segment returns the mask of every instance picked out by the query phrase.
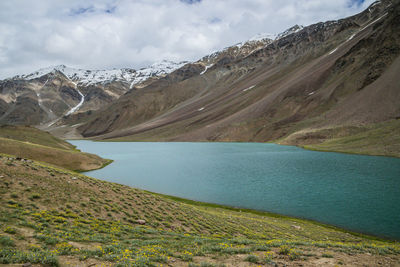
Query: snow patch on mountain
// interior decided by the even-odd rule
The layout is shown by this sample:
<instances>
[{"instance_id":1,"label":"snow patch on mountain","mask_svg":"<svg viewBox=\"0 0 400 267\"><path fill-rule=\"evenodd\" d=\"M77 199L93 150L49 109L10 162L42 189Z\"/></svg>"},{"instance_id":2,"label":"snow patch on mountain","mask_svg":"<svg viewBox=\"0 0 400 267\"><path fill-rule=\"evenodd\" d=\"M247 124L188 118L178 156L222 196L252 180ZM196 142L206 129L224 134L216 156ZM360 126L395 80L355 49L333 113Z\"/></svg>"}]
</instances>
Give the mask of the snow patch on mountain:
<instances>
[{"instance_id":1,"label":"snow patch on mountain","mask_svg":"<svg viewBox=\"0 0 400 267\"><path fill-rule=\"evenodd\" d=\"M253 37L248 40L247 42L261 41L270 40L274 41L280 39L289 35L297 32L303 29L305 27L301 25L295 25L290 28L278 34L264 33L260 33Z\"/></svg>"},{"instance_id":2,"label":"snow patch on mountain","mask_svg":"<svg viewBox=\"0 0 400 267\"><path fill-rule=\"evenodd\" d=\"M239 43L235 45L239 49L248 44L263 42L268 44L275 40L277 36L278 35L267 33L260 33L247 40Z\"/></svg>"},{"instance_id":3,"label":"snow patch on mountain","mask_svg":"<svg viewBox=\"0 0 400 267\"><path fill-rule=\"evenodd\" d=\"M377 1L376 1L369 6L368 11L371 12L373 7L377 6L377 5L381 4L381 1L379 0Z\"/></svg>"},{"instance_id":4,"label":"snow patch on mountain","mask_svg":"<svg viewBox=\"0 0 400 267\"><path fill-rule=\"evenodd\" d=\"M190 62L184 61L177 63L171 61L163 60L163 61L155 63L146 68L143 68L137 71L136 72L134 76L130 81L131 83L130 87L131 89L134 85L144 81L151 77L158 77L166 75L174 71L175 70L180 68Z\"/></svg>"},{"instance_id":5,"label":"snow patch on mountain","mask_svg":"<svg viewBox=\"0 0 400 267\"><path fill-rule=\"evenodd\" d=\"M350 36L346 41L342 43L330 52L329 53L328 55L330 55L337 51L339 47L340 47L346 43L350 41L360 32L364 30L368 27L372 25L387 15L388 14L387 12L380 17L369 23L365 26L360 29L355 33Z\"/></svg>"},{"instance_id":6,"label":"snow patch on mountain","mask_svg":"<svg viewBox=\"0 0 400 267\"><path fill-rule=\"evenodd\" d=\"M75 112L76 111L83 105L85 97L84 96L78 88L76 83L74 83L74 87L75 89L81 97L81 99L79 103L68 111L66 114L66 116L67 116Z\"/></svg>"},{"instance_id":7,"label":"snow patch on mountain","mask_svg":"<svg viewBox=\"0 0 400 267\"><path fill-rule=\"evenodd\" d=\"M301 31L304 27L300 25L295 25L288 29L283 32L278 34L264 33L260 33L245 41L241 42L229 47L226 47L221 50L215 51L208 55L203 57L198 61L206 65L206 68L199 74L202 75L214 64L224 55L236 56L240 55L245 56L249 55L258 50L269 45L274 42L291 34Z\"/></svg>"},{"instance_id":8,"label":"snow patch on mountain","mask_svg":"<svg viewBox=\"0 0 400 267\"><path fill-rule=\"evenodd\" d=\"M330 55L337 51L338 47L334 49L330 52L329 51L329 55Z\"/></svg>"},{"instance_id":9,"label":"snow patch on mountain","mask_svg":"<svg viewBox=\"0 0 400 267\"><path fill-rule=\"evenodd\" d=\"M254 88L256 85L253 85L247 88L243 89L243 92L245 92Z\"/></svg>"},{"instance_id":10,"label":"snow patch on mountain","mask_svg":"<svg viewBox=\"0 0 400 267\"><path fill-rule=\"evenodd\" d=\"M277 36L276 34L266 33L259 33L248 40L249 42L256 41L262 41L266 39L275 40Z\"/></svg>"},{"instance_id":11,"label":"snow patch on mountain","mask_svg":"<svg viewBox=\"0 0 400 267\"><path fill-rule=\"evenodd\" d=\"M199 74L202 75L205 73L207 73L205 72L215 64L209 64L211 65L206 65L204 70Z\"/></svg>"},{"instance_id":12,"label":"snow patch on mountain","mask_svg":"<svg viewBox=\"0 0 400 267\"><path fill-rule=\"evenodd\" d=\"M294 26L278 34L266 33L260 33L245 41L239 43L235 45L236 47L241 48L247 44L255 43L259 42L263 42L267 45L268 45L274 41L278 40L285 37L289 35L297 32L303 29L305 27L301 25L294 25Z\"/></svg>"},{"instance_id":13,"label":"snow patch on mountain","mask_svg":"<svg viewBox=\"0 0 400 267\"><path fill-rule=\"evenodd\" d=\"M299 25L295 24L297 25L295 25L281 33L278 34L275 39L276 40L280 39L297 32L301 31L304 27L305 26Z\"/></svg>"}]
</instances>

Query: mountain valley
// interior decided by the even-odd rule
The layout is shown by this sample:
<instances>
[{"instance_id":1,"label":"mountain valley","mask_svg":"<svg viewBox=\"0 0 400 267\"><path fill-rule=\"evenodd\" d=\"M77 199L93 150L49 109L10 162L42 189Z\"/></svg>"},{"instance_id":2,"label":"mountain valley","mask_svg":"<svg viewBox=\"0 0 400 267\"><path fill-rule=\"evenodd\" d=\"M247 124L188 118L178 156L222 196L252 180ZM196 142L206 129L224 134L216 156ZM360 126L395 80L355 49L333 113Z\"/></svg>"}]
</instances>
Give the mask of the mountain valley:
<instances>
[{"instance_id":1,"label":"mountain valley","mask_svg":"<svg viewBox=\"0 0 400 267\"><path fill-rule=\"evenodd\" d=\"M204 57L198 61L177 63L166 62L138 71L127 69L108 71L93 71L77 70L62 66L46 69L27 75L22 75L1 81L0 122L8 124L30 124L49 131L61 137L122 140L195 141L229 141L276 142L298 145L318 145L330 140L355 135L382 122L391 125L390 136L399 131L396 121L400 116L398 82L400 44L399 5L397 1L381 1L374 4L362 13L341 20L315 24L305 27L297 25L278 35L261 35ZM376 140L371 140L365 153L398 156L400 150L397 145L386 151L381 149L375 152Z\"/></svg>"},{"instance_id":2,"label":"mountain valley","mask_svg":"<svg viewBox=\"0 0 400 267\"><path fill-rule=\"evenodd\" d=\"M256 266L400 266L399 230L396 224L399 220L400 121L400 0L381 0L373 3L362 12L349 17L302 26L297 24L278 34L261 33L249 39L189 61L176 62L164 60L140 69L126 68L93 70L57 65L0 80L0 265L21 266L185 266L191 267ZM75 9L76 4L56 4L65 7L67 24L78 21L78 30L69 32L71 38L84 32L82 25L89 26L100 18L103 25L86 36L105 37L101 45L118 44L137 46L136 27L146 32L151 40L159 35L147 30L146 19L137 24L133 23L132 7L114 0L105 10L99 5ZM159 13L151 16L160 34L173 38L179 35L172 23L164 32L159 28L166 6L155 0ZM186 11L203 7L205 0L167 2ZM103 56L107 59L121 54L130 60L137 51L123 49ZM126 26L133 33L128 39L119 31ZM46 49L51 52L59 39L55 37ZM0 63L3 59L3 39L0 33ZM56 26L39 28L43 31L60 28L58 16ZM360 1L345 10L368 5ZM156 47L151 47L155 59L160 56ZM51 0L42 5L54 11ZM218 24L218 18L212 18L208 26ZM129 13L129 20L120 20L125 12ZM174 59L173 51L161 54ZM145 13L146 0L138 11ZM40 18L50 21L48 13Z\"/></svg>"}]
</instances>

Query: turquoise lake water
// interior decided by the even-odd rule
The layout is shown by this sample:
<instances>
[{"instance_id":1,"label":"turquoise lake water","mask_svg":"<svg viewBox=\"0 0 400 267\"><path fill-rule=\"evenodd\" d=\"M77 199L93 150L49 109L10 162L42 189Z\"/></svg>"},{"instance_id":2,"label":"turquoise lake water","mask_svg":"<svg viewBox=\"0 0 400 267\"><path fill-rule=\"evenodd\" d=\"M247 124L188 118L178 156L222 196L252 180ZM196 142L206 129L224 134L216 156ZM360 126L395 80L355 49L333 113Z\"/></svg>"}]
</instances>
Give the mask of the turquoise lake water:
<instances>
[{"instance_id":1,"label":"turquoise lake water","mask_svg":"<svg viewBox=\"0 0 400 267\"><path fill-rule=\"evenodd\" d=\"M83 151L92 153L114 160L112 164L100 170L85 173L93 177L155 192L201 201L222 204L237 207L261 210L287 215L310 219L356 231L400 240L400 159L392 158L309 151L297 147L255 143L204 143L96 142L80 141L69 141Z\"/></svg>"}]
</instances>

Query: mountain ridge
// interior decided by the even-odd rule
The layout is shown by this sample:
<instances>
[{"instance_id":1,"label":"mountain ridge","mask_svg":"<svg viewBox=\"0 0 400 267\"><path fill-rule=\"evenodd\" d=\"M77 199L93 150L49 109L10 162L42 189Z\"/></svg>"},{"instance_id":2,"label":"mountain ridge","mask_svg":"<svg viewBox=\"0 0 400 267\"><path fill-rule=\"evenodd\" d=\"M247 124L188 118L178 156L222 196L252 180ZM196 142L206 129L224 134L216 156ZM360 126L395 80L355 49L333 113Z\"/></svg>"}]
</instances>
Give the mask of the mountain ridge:
<instances>
[{"instance_id":1,"label":"mountain ridge","mask_svg":"<svg viewBox=\"0 0 400 267\"><path fill-rule=\"evenodd\" d=\"M375 2L362 12L347 18L313 24L306 27L295 25L277 36L263 35L210 54L194 62L190 62L156 79L150 79L139 85L129 86L124 82L115 83L113 90L124 89L108 100L100 104L83 104L79 112L63 118L49 130L59 136L68 136L72 130L77 137L131 141L223 141L280 142L286 144L307 145L320 143L337 137L354 134L353 125L359 131L399 117L397 82L394 82L400 48L399 25L398 21L399 1L384 0ZM85 99L90 100L88 89L82 88ZM78 93L71 89L70 94L75 94L75 105L79 102Z\"/></svg>"},{"instance_id":2,"label":"mountain ridge","mask_svg":"<svg viewBox=\"0 0 400 267\"><path fill-rule=\"evenodd\" d=\"M399 6L398 1L382 1L374 4L359 14L340 20L317 23L303 28L295 32L242 54L232 47L213 55L212 59L204 58L198 62L192 63L193 67L200 65L201 69L180 80L175 80L173 84L167 83L163 86L152 84L140 91L131 91L92 118L78 128L84 137L125 141L242 141L262 142L271 141L299 145L322 142L336 137L336 128L343 128L342 135L352 135L351 127L355 126L362 132L364 126L395 119L395 114L400 113L396 104L399 97L394 76L386 74L395 72L400 43L398 34L394 34L399 27L397 17ZM307 134L315 131L320 132L320 138L315 138L313 134ZM289 137L296 133L300 134L295 141ZM179 96L181 101L170 100L172 96ZM392 85L383 87L381 82ZM371 110L374 105L381 108Z\"/></svg>"},{"instance_id":3,"label":"mountain ridge","mask_svg":"<svg viewBox=\"0 0 400 267\"><path fill-rule=\"evenodd\" d=\"M31 73L23 75L17 75L7 79L18 79L31 80L36 79L48 74L58 71L62 73L72 81L76 81L81 85L85 86L100 83L106 83L112 81L117 81L130 83L132 85L142 82L151 77L165 75L189 62L184 61L178 62L164 60L159 62L154 63L148 67L142 68L138 70L127 68L104 70L94 70L74 68L67 67L66 65L58 65L40 69Z\"/></svg>"}]
</instances>

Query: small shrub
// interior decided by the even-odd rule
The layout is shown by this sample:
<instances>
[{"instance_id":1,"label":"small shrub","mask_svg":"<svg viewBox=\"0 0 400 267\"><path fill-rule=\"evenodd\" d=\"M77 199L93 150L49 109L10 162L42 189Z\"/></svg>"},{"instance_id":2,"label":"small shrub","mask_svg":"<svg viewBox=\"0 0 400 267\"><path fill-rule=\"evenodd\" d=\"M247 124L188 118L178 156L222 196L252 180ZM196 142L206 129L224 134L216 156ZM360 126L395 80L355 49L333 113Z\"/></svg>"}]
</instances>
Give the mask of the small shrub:
<instances>
[{"instance_id":1,"label":"small shrub","mask_svg":"<svg viewBox=\"0 0 400 267\"><path fill-rule=\"evenodd\" d=\"M184 251L184 253L180 255L180 258L184 261L192 261L193 257L193 253L192 253L188 251Z\"/></svg>"},{"instance_id":2,"label":"small shrub","mask_svg":"<svg viewBox=\"0 0 400 267\"><path fill-rule=\"evenodd\" d=\"M67 221L65 218L59 216L55 216L53 220L55 222L59 223L63 223Z\"/></svg>"},{"instance_id":3,"label":"small shrub","mask_svg":"<svg viewBox=\"0 0 400 267\"><path fill-rule=\"evenodd\" d=\"M42 248L40 248L42 247L36 244L29 244L28 247L29 250L32 251L37 252L41 251Z\"/></svg>"},{"instance_id":4,"label":"small shrub","mask_svg":"<svg viewBox=\"0 0 400 267\"><path fill-rule=\"evenodd\" d=\"M218 267L216 266L221 267L226 266L222 264L217 265L213 263L203 262L201 262L199 266L199 264L191 263L190 262L188 266L191 267Z\"/></svg>"},{"instance_id":5,"label":"small shrub","mask_svg":"<svg viewBox=\"0 0 400 267\"><path fill-rule=\"evenodd\" d=\"M10 237L6 236L0 236L0 245L6 247L10 247L15 246L14 242Z\"/></svg>"},{"instance_id":6,"label":"small shrub","mask_svg":"<svg viewBox=\"0 0 400 267\"><path fill-rule=\"evenodd\" d=\"M74 251L74 247L68 243L67 242L63 242L56 245L56 249L55 252L59 255L70 255Z\"/></svg>"},{"instance_id":7,"label":"small shrub","mask_svg":"<svg viewBox=\"0 0 400 267\"><path fill-rule=\"evenodd\" d=\"M272 263L273 258L273 254L275 254L271 251L267 252L263 255L265 255L264 262L268 264Z\"/></svg>"},{"instance_id":8,"label":"small shrub","mask_svg":"<svg viewBox=\"0 0 400 267\"><path fill-rule=\"evenodd\" d=\"M59 266L56 256L48 250L40 251L28 251L26 252L13 249L0 249L0 263L6 264L17 263L26 263L28 262L34 264L40 264L50 266Z\"/></svg>"},{"instance_id":9,"label":"small shrub","mask_svg":"<svg viewBox=\"0 0 400 267\"><path fill-rule=\"evenodd\" d=\"M204 262L203 262L201 264L200 262L200 267L215 267L218 266L212 263Z\"/></svg>"},{"instance_id":10,"label":"small shrub","mask_svg":"<svg viewBox=\"0 0 400 267\"><path fill-rule=\"evenodd\" d=\"M258 256L254 255L249 255L244 259L247 261L253 263L258 263L259 261L259 260Z\"/></svg>"},{"instance_id":11,"label":"small shrub","mask_svg":"<svg viewBox=\"0 0 400 267\"><path fill-rule=\"evenodd\" d=\"M11 205L15 205L18 204L16 201L12 200L8 200L7 203Z\"/></svg>"},{"instance_id":12,"label":"small shrub","mask_svg":"<svg viewBox=\"0 0 400 267\"><path fill-rule=\"evenodd\" d=\"M35 200L41 198L41 195L37 193L33 193L29 198L31 200Z\"/></svg>"},{"instance_id":13,"label":"small shrub","mask_svg":"<svg viewBox=\"0 0 400 267\"><path fill-rule=\"evenodd\" d=\"M6 227L4 230L4 232L11 234L15 234L16 233L16 229L12 227Z\"/></svg>"},{"instance_id":14,"label":"small shrub","mask_svg":"<svg viewBox=\"0 0 400 267\"><path fill-rule=\"evenodd\" d=\"M279 254L284 255L288 255L290 251L290 247L286 245L283 245L279 247Z\"/></svg>"},{"instance_id":15,"label":"small shrub","mask_svg":"<svg viewBox=\"0 0 400 267\"><path fill-rule=\"evenodd\" d=\"M231 240L233 242L231 243L242 245L248 245L254 243L254 241L248 239L242 238L235 238Z\"/></svg>"},{"instance_id":16,"label":"small shrub","mask_svg":"<svg viewBox=\"0 0 400 267\"><path fill-rule=\"evenodd\" d=\"M300 258L300 252L294 249L290 249L290 250L288 254L290 260L296 260Z\"/></svg>"},{"instance_id":17,"label":"small shrub","mask_svg":"<svg viewBox=\"0 0 400 267\"><path fill-rule=\"evenodd\" d=\"M38 238L37 239L43 242L47 245L54 245L58 243L59 241L58 239L51 236L44 235L40 235L36 237Z\"/></svg>"}]
</instances>

